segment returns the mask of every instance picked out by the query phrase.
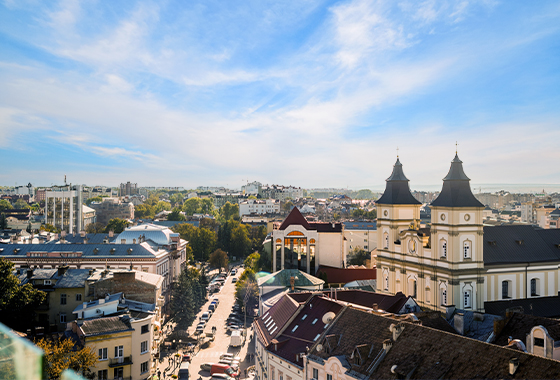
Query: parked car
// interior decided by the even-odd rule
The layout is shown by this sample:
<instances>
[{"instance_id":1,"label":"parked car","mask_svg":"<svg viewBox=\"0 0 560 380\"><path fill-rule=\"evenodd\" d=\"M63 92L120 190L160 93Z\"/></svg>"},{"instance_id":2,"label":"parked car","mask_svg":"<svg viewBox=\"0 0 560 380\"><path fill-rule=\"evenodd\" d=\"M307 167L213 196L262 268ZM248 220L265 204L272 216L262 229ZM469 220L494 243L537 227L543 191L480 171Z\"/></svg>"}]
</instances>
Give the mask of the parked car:
<instances>
[{"instance_id":1,"label":"parked car","mask_svg":"<svg viewBox=\"0 0 560 380\"><path fill-rule=\"evenodd\" d=\"M207 312L205 312L201 315L200 320L203 321L207 322L209 320L210 316L211 315Z\"/></svg>"},{"instance_id":2,"label":"parked car","mask_svg":"<svg viewBox=\"0 0 560 380\"><path fill-rule=\"evenodd\" d=\"M242 359L238 356L233 355L235 354L229 353L225 353L220 355L220 359L227 359L236 361L240 362L241 360Z\"/></svg>"},{"instance_id":3,"label":"parked car","mask_svg":"<svg viewBox=\"0 0 560 380\"><path fill-rule=\"evenodd\" d=\"M215 312L216 304L212 303L208 306L208 310L213 312L214 310Z\"/></svg>"},{"instance_id":4,"label":"parked car","mask_svg":"<svg viewBox=\"0 0 560 380\"><path fill-rule=\"evenodd\" d=\"M214 363L213 363L204 363L200 365L201 370L206 371L210 371L213 364L214 366Z\"/></svg>"},{"instance_id":5,"label":"parked car","mask_svg":"<svg viewBox=\"0 0 560 380\"><path fill-rule=\"evenodd\" d=\"M226 374L221 373L217 373L213 375L212 374L211 380L233 380L234 378L229 376Z\"/></svg>"},{"instance_id":6,"label":"parked car","mask_svg":"<svg viewBox=\"0 0 560 380\"><path fill-rule=\"evenodd\" d=\"M178 379L181 380L188 380L189 378L189 373L190 359L189 361L185 361L182 363L178 372Z\"/></svg>"},{"instance_id":7,"label":"parked car","mask_svg":"<svg viewBox=\"0 0 560 380\"><path fill-rule=\"evenodd\" d=\"M184 362L188 362L190 363L192 359L191 355L188 354L184 354L183 357L182 361Z\"/></svg>"},{"instance_id":8,"label":"parked car","mask_svg":"<svg viewBox=\"0 0 560 380\"><path fill-rule=\"evenodd\" d=\"M232 331L233 331L237 330L242 329L242 325L232 324L233 325L228 325L226 329L231 332Z\"/></svg>"},{"instance_id":9,"label":"parked car","mask_svg":"<svg viewBox=\"0 0 560 380\"><path fill-rule=\"evenodd\" d=\"M234 283L238 282L237 281L237 278L233 277L231 282Z\"/></svg>"},{"instance_id":10,"label":"parked car","mask_svg":"<svg viewBox=\"0 0 560 380\"><path fill-rule=\"evenodd\" d=\"M206 322L204 321L202 322L201 322L197 324L197 328L200 327L204 328L206 326Z\"/></svg>"},{"instance_id":11,"label":"parked car","mask_svg":"<svg viewBox=\"0 0 560 380\"><path fill-rule=\"evenodd\" d=\"M229 376L234 377L238 376L238 371L235 370L230 366L226 364L221 364L217 363L212 365L210 371L211 375L213 375L217 373L221 374L225 374Z\"/></svg>"}]
</instances>

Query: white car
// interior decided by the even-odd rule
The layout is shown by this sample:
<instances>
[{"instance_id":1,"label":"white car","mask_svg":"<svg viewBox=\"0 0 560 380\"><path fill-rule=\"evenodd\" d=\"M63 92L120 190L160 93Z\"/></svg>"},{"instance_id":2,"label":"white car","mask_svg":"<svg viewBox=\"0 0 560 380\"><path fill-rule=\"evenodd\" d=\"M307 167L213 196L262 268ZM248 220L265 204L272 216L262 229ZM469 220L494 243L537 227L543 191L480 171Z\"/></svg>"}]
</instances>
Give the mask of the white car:
<instances>
[{"instance_id":1,"label":"white car","mask_svg":"<svg viewBox=\"0 0 560 380\"><path fill-rule=\"evenodd\" d=\"M205 312L201 315L200 320L203 321L207 322L209 320L210 316L211 315L207 312Z\"/></svg>"}]
</instances>

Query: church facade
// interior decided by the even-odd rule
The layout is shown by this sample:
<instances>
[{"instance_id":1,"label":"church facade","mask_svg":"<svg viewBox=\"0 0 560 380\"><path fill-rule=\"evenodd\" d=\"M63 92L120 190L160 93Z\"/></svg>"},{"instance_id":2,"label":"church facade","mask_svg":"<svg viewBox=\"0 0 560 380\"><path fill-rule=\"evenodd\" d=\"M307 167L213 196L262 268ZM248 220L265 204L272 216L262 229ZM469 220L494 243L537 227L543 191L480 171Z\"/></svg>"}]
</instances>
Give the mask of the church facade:
<instances>
[{"instance_id":1,"label":"church facade","mask_svg":"<svg viewBox=\"0 0 560 380\"><path fill-rule=\"evenodd\" d=\"M558 273L560 264L560 243L560 234L553 235L536 230L530 226L506 226L488 227L483 225L483 215L484 205L475 198L470 188L470 180L464 173L462 162L456 155L445 178L441 192L431 205L431 222L429 227L420 227L419 222L420 204L411 194L406 176L398 159L387 182L385 192L377 202L377 280L377 291L393 294L400 292L413 296L421 306L442 311L449 305L473 311L484 311L484 302L489 301L558 295Z\"/></svg>"}]
</instances>

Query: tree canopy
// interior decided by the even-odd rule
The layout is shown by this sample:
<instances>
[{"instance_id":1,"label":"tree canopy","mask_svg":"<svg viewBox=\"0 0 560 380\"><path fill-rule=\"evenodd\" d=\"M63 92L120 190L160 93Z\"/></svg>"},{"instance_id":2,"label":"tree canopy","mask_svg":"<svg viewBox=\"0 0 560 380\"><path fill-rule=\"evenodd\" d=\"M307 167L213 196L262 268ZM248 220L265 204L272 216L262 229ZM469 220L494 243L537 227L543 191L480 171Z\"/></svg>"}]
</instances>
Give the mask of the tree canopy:
<instances>
[{"instance_id":1,"label":"tree canopy","mask_svg":"<svg viewBox=\"0 0 560 380\"><path fill-rule=\"evenodd\" d=\"M142 219L153 219L155 216L155 208L154 206L147 203L144 204L136 205L134 214L135 218Z\"/></svg>"},{"instance_id":2,"label":"tree canopy","mask_svg":"<svg viewBox=\"0 0 560 380\"><path fill-rule=\"evenodd\" d=\"M171 304L171 315L173 319L177 324L180 329L187 329L195 319L197 313L206 300L206 287L208 281L204 273L192 267L187 267L182 271L176 284L173 289L173 298Z\"/></svg>"},{"instance_id":3,"label":"tree canopy","mask_svg":"<svg viewBox=\"0 0 560 380\"><path fill-rule=\"evenodd\" d=\"M180 234L181 238L187 240L192 249L194 258L197 260L206 261L215 248L216 247L217 235L214 231L203 227L197 227L188 223L181 223L172 227L173 231Z\"/></svg>"},{"instance_id":4,"label":"tree canopy","mask_svg":"<svg viewBox=\"0 0 560 380\"><path fill-rule=\"evenodd\" d=\"M108 233L106 232L112 231L117 234L123 232L126 227L128 227L129 223L127 220L122 219L118 218L115 218L110 220L106 227L104 232Z\"/></svg>"},{"instance_id":5,"label":"tree canopy","mask_svg":"<svg viewBox=\"0 0 560 380\"><path fill-rule=\"evenodd\" d=\"M245 269L239 278L236 284L235 296L237 304L246 306L246 310L252 310L258 306L259 293L255 273L251 268L245 268Z\"/></svg>"},{"instance_id":6,"label":"tree canopy","mask_svg":"<svg viewBox=\"0 0 560 380\"><path fill-rule=\"evenodd\" d=\"M220 209L220 213L219 211L220 216L224 221L228 221L230 219L235 219L233 218L239 219L239 205L237 204L231 204L230 202L226 202Z\"/></svg>"},{"instance_id":7,"label":"tree canopy","mask_svg":"<svg viewBox=\"0 0 560 380\"><path fill-rule=\"evenodd\" d=\"M18 199L14 204L14 208L17 209L29 209L32 207L26 201L22 199Z\"/></svg>"},{"instance_id":8,"label":"tree canopy","mask_svg":"<svg viewBox=\"0 0 560 380\"><path fill-rule=\"evenodd\" d=\"M46 293L37 289L33 288L31 284L20 285L20 281L14 274L14 264L0 256L0 321L10 327L16 330L23 331L31 325L34 319L34 310L46 299Z\"/></svg>"},{"instance_id":9,"label":"tree canopy","mask_svg":"<svg viewBox=\"0 0 560 380\"><path fill-rule=\"evenodd\" d=\"M363 209L354 209L351 214L353 218L359 219L374 220L377 218L377 213L375 209L374 209L370 211Z\"/></svg>"},{"instance_id":10,"label":"tree canopy","mask_svg":"<svg viewBox=\"0 0 560 380\"><path fill-rule=\"evenodd\" d=\"M221 249L217 249L210 255L209 260L210 265L219 269L221 272L222 268L227 268L229 261L227 254L222 250Z\"/></svg>"},{"instance_id":11,"label":"tree canopy","mask_svg":"<svg viewBox=\"0 0 560 380\"><path fill-rule=\"evenodd\" d=\"M371 253L364 250L364 249L357 247L356 247L350 252L349 253L347 259L347 264L350 265L366 265L366 260L371 260Z\"/></svg>"},{"instance_id":12,"label":"tree canopy","mask_svg":"<svg viewBox=\"0 0 560 380\"><path fill-rule=\"evenodd\" d=\"M44 224L40 226L40 231L43 231L55 233L60 233L61 231L60 229L56 227L51 224Z\"/></svg>"},{"instance_id":13,"label":"tree canopy","mask_svg":"<svg viewBox=\"0 0 560 380\"><path fill-rule=\"evenodd\" d=\"M98 360L97 353L90 347L86 347L76 350L74 341L68 338L49 340L42 338L34 343L44 351L45 373L47 379L59 379L63 371L67 369L71 369L81 374L85 377L91 379L95 379L95 374L90 371L94 367Z\"/></svg>"},{"instance_id":14,"label":"tree canopy","mask_svg":"<svg viewBox=\"0 0 560 380\"><path fill-rule=\"evenodd\" d=\"M103 233L105 229L105 227L102 223L98 222L94 222L96 223L91 223L87 225L85 229L86 233Z\"/></svg>"},{"instance_id":15,"label":"tree canopy","mask_svg":"<svg viewBox=\"0 0 560 380\"><path fill-rule=\"evenodd\" d=\"M0 199L0 211L6 210L13 209L13 207L10 202L4 199Z\"/></svg>"},{"instance_id":16,"label":"tree canopy","mask_svg":"<svg viewBox=\"0 0 560 380\"><path fill-rule=\"evenodd\" d=\"M186 217L181 213L181 209L179 208L174 208L172 212L168 215L167 220L170 221L185 221L186 219Z\"/></svg>"}]
</instances>

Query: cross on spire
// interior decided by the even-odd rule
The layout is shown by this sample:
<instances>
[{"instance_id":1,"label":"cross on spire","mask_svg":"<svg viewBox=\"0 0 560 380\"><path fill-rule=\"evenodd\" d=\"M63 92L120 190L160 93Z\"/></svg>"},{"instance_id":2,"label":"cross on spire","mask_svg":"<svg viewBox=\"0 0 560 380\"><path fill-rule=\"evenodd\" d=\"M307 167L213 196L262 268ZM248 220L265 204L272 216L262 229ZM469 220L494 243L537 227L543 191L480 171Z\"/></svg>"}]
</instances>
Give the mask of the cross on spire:
<instances>
[{"instance_id":1,"label":"cross on spire","mask_svg":"<svg viewBox=\"0 0 560 380\"><path fill-rule=\"evenodd\" d=\"M457 140L455 146L456 144L456 155L458 152L458 145Z\"/></svg>"},{"instance_id":2,"label":"cross on spire","mask_svg":"<svg viewBox=\"0 0 560 380\"><path fill-rule=\"evenodd\" d=\"M399 158L399 154L398 151L399 153L399 148L397 147L396 151L397 149L397 158Z\"/></svg>"}]
</instances>

